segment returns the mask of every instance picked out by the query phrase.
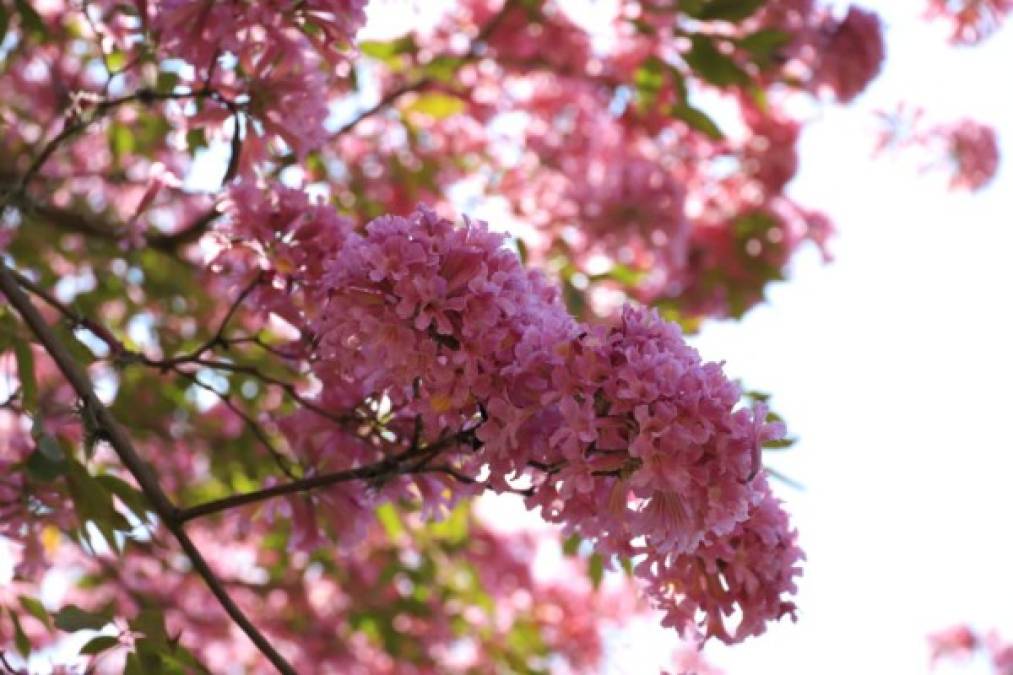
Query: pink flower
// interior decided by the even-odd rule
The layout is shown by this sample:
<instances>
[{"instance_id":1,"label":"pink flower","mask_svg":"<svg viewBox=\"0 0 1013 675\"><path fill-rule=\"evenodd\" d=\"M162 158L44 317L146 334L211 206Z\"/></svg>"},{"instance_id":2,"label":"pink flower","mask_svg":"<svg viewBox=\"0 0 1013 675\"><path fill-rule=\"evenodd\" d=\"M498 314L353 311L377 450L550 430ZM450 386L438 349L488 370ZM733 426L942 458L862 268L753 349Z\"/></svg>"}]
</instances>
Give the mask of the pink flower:
<instances>
[{"instance_id":1,"label":"pink flower","mask_svg":"<svg viewBox=\"0 0 1013 675\"><path fill-rule=\"evenodd\" d=\"M928 0L927 17L933 19L938 18L949 22L951 26L950 42L957 44L969 45L977 43L993 34L1002 24L1006 16L1013 8L1012 0Z\"/></svg>"},{"instance_id":2,"label":"pink flower","mask_svg":"<svg viewBox=\"0 0 1013 675\"><path fill-rule=\"evenodd\" d=\"M952 188L962 188L972 191L980 189L990 182L998 170L999 154L997 139L994 129L969 119L965 119L938 130L947 140L955 170L950 183Z\"/></svg>"},{"instance_id":3,"label":"pink flower","mask_svg":"<svg viewBox=\"0 0 1013 675\"><path fill-rule=\"evenodd\" d=\"M376 218L362 233L351 232L287 190L278 187L258 199L245 181L236 188L246 199L234 207L234 230L256 235L268 269L276 258L294 260L288 288L293 322L315 338L315 352L309 360L318 379L325 383L359 383L369 397L386 399L393 414L387 428L412 431L413 443L442 443L438 462L475 481L483 471L491 489L509 490L511 479L523 475L532 485L528 505L594 544L603 555L633 555L636 541L644 541L651 564L637 568L648 583L683 573L692 560L727 558L730 583L740 583L742 592L730 599L696 598L707 613L714 606L741 608L747 620L742 630L722 638L741 639L787 611L774 600L791 590L776 568L777 544L790 538L762 478L756 478L761 444L784 433L781 425L766 423L766 408L739 409L740 391L716 363L703 363L676 326L663 322L656 312L626 307L613 327L585 327L571 318L543 277L528 271L481 222L457 227L423 206L409 216ZM330 470L353 466L384 449L309 425L301 417L283 425L295 451ZM447 507L445 492L426 479L407 476L388 483L371 499L422 499L422 508L436 513ZM318 250L311 266L294 258L286 242L311 221L334 246ZM478 442L446 439L458 429L472 429ZM741 542L755 551L741 560L727 552ZM473 485L445 482L458 495L473 492ZM266 309L278 307L282 297L259 296ZM389 452L405 452L409 438L401 435ZM312 526L307 526L305 541L314 541Z\"/></svg>"},{"instance_id":4,"label":"pink flower","mask_svg":"<svg viewBox=\"0 0 1013 675\"><path fill-rule=\"evenodd\" d=\"M885 57L885 48L880 21L876 14L852 6L842 21L828 24L826 42L820 50L820 58L814 74L814 84L829 87L841 102L846 103L854 99L878 73Z\"/></svg>"},{"instance_id":5,"label":"pink flower","mask_svg":"<svg viewBox=\"0 0 1013 675\"><path fill-rule=\"evenodd\" d=\"M928 639L930 644L931 653L930 661L934 666L940 659L967 658L981 645L977 636L968 626L961 624L929 635Z\"/></svg>"}]
</instances>

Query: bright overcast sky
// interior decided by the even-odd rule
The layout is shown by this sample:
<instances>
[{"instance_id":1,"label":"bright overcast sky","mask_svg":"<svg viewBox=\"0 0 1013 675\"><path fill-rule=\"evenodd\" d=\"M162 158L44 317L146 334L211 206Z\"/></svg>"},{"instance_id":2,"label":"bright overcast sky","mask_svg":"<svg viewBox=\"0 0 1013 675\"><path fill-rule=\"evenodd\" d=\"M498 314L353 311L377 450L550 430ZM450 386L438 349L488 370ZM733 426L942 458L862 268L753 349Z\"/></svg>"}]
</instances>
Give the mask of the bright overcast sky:
<instances>
[{"instance_id":1,"label":"bright overcast sky","mask_svg":"<svg viewBox=\"0 0 1013 675\"><path fill-rule=\"evenodd\" d=\"M762 637L729 649L707 647L713 661L733 675L784 674L928 673L927 633L964 620L983 630L996 627L1013 640L1013 436L1005 426L1013 413L1013 319L1012 163L1008 160L990 188L973 196L949 193L941 177L919 175L909 164L871 158L873 113L904 100L923 105L940 120L971 116L996 126L1009 157L1013 157L1013 28L970 50L947 48L940 30L917 19L924 2L904 0L876 4L887 23L888 60L881 78L850 108L829 110L808 128L802 143L801 171L790 190L801 202L825 209L838 225L833 264L823 266L814 251L798 259L789 282L772 289L769 303L754 310L743 321L707 325L696 342L706 358L727 360L727 371L753 387L774 393L772 404L802 441L770 463L807 486L802 494L782 487L809 558L799 594L800 622L781 624ZM666 657L665 635L644 629L616 649L610 673L651 673L637 658L646 652ZM984 660L958 672L988 673Z\"/></svg>"}]
</instances>

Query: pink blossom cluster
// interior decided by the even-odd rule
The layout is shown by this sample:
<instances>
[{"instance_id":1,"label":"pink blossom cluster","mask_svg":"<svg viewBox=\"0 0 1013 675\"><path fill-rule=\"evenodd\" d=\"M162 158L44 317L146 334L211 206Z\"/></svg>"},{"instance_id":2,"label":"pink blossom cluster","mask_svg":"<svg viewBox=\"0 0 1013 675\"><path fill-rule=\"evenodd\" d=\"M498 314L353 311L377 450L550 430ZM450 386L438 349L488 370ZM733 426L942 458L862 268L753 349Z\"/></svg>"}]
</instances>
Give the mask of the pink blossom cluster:
<instances>
[{"instance_id":1,"label":"pink blossom cluster","mask_svg":"<svg viewBox=\"0 0 1013 675\"><path fill-rule=\"evenodd\" d=\"M979 634L966 624L958 624L928 636L931 652L930 661L933 668L941 661L957 661L966 660L980 651L987 652L994 675L1013 675L1013 644L1006 641L994 630L985 635Z\"/></svg>"},{"instance_id":2,"label":"pink blossom cluster","mask_svg":"<svg viewBox=\"0 0 1013 675\"><path fill-rule=\"evenodd\" d=\"M150 23L164 56L181 58L195 67L193 87L205 82L234 102L248 101L247 109L253 119L247 123L244 168L248 169L267 154L260 144L273 137L281 138L300 158L327 138L323 124L328 114L327 92L337 71L348 72L342 48L347 48L365 20L365 0L314 0L310 2L219 3L206 0L167 0L149 5ZM215 105L188 123L215 121L213 117L226 118L233 112L228 106ZM235 65L229 69L221 60L224 55L232 55Z\"/></svg>"},{"instance_id":3,"label":"pink blossom cluster","mask_svg":"<svg viewBox=\"0 0 1013 675\"><path fill-rule=\"evenodd\" d=\"M297 236L319 207L307 207L307 217L272 213L266 223L247 217L270 208L244 206L232 228L269 249L281 241L276 290L294 294L304 339L314 344L310 362L326 393L333 386L341 396L383 398L394 415L389 425L405 434L415 419L417 442L438 446L455 430L474 430L419 466L442 467L448 475L393 481L382 488L385 497L404 496L436 501L436 509L446 508L447 491L470 494L476 482L501 492L529 485L528 506L590 541L606 556L647 557L636 569L648 583L648 592L669 614L668 624L690 631L698 620L706 620L706 633L732 642L762 631L765 623L792 610L780 597L790 591L800 555L786 521L761 476L760 446L784 433L781 424L767 422L765 408L737 409L741 391L723 375L720 364L702 362L674 325L661 321L655 312L627 307L613 327L581 325L571 318L542 274L527 270L481 222L458 227L423 207L408 217L385 216L372 221L360 235L336 221L320 241L345 242L325 250L321 276L314 265L293 267L284 256L284 242ZM310 451L330 467L354 466L383 448L350 438L346 429L317 434ZM738 610L744 618L736 631L721 629L721 614ZM289 203L294 193L268 191L263 203ZM712 575L717 585L701 589L700 574ZM342 500L370 499L347 488ZM720 574L729 590L715 596ZM334 515L346 522L351 512L342 507Z\"/></svg>"},{"instance_id":4,"label":"pink blossom cluster","mask_svg":"<svg viewBox=\"0 0 1013 675\"><path fill-rule=\"evenodd\" d=\"M924 109L905 105L901 103L894 112L881 112L883 127L875 152L879 153L887 149L904 150L916 149L923 155L922 168L926 171L942 171L950 175L949 185L952 190L976 191L982 189L992 181L999 169L1000 153L997 136L994 128L969 118L949 122L935 123L928 120Z\"/></svg>"},{"instance_id":5,"label":"pink blossom cluster","mask_svg":"<svg viewBox=\"0 0 1013 675\"><path fill-rule=\"evenodd\" d=\"M819 58L814 75L815 82L832 90L840 101L847 103L854 99L878 73L885 57L885 51L880 20L876 14L851 6L843 19L826 27L827 35L825 44L821 45Z\"/></svg>"},{"instance_id":6,"label":"pink blossom cluster","mask_svg":"<svg viewBox=\"0 0 1013 675\"><path fill-rule=\"evenodd\" d=\"M980 189L990 182L998 170L999 152L996 134L993 128L970 119L964 119L957 122L940 128L937 132L946 138L954 167L954 172L950 184L952 188L974 191Z\"/></svg>"},{"instance_id":7,"label":"pink blossom cluster","mask_svg":"<svg viewBox=\"0 0 1013 675\"><path fill-rule=\"evenodd\" d=\"M208 0L163 0L146 4L151 29L157 36L166 55L184 59L204 74L221 55L228 53L234 55L247 67L259 61L297 60L299 50L312 47L333 62L340 57L340 49L351 44L357 31L365 22L365 7L367 0L312 0L296 3L285 1L219 3Z\"/></svg>"},{"instance_id":8,"label":"pink blossom cluster","mask_svg":"<svg viewBox=\"0 0 1013 675\"><path fill-rule=\"evenodd\" d=\"M1013 3L1009 0L929 0L926 14L928 18L941 20L949 23L951 31L950 40L953 44L971 45L984 40L1000 28L1006 16L1013 8Z\"/></svg>"}]
</instances>

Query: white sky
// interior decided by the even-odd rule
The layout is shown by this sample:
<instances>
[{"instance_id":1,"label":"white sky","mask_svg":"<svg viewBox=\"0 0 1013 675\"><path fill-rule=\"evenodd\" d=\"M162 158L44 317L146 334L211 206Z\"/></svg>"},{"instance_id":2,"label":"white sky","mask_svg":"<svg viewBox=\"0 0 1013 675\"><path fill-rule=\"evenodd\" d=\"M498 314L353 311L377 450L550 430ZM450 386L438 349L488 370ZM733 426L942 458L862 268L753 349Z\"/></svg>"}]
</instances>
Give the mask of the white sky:
<instances>
[{"instance_id":1,"label":"white sky","mask_svg":"<svg viewBox=\"0 0 1013 675\"><path fill-rule=\"evenodd\" d=\"M990 188L973 196L947 192L943 178L920 175L902 162L870 158L872 111L891 108L901 99L920 104L942 119L971 116L996 126L1008 152L1013 149L1012 29L973 49L948 49L939 29L917 20L922 1L877 3L887 22L889 58L881 78L849 109L832 109L808 128L802 143L802 170L790 190L801 202L825 209L839 226L832 265L823 266L814 251L799 258L789 282L772 288L768 305L754 309L743 321L707 325L695 342L707 358L727 360L727 372L775 395L772 403L801 442L769 463L806 485L803 494L782 487L809 558L799 594L800 622L779 624L762 637L732 648L707 647L712 661L733 675L778 674L927 673L927 633L964 620L983 630L996 627L1013 640L1013 437L1005 427L1013 402L1013 322L1010 317L1013 271L1012 172L1008 161ZM609 673L644 673L669 654L666 633L640 628L615 650ZM981 659L959 672L984 674L989 669Z\"/></svg>"}]
</instances>

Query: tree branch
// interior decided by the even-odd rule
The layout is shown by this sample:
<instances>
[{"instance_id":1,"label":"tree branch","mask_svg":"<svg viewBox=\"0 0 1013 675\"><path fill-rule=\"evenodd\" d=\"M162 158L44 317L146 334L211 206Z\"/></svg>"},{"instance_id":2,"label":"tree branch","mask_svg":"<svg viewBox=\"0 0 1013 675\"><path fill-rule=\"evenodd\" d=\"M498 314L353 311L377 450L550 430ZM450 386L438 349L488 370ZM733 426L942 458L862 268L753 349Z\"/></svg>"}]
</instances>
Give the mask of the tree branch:
<instances>
[{"instance_id":1,"label":"tree branch","mask_svg":"<svg viewBox=\"0 0 1013 675\"><path fill-rule=\"evenodd\" d=\"M475 432L472 428L451 435L421 448L413 446L401 453L370 465L313 476L255 491L230 496L179 510L177 515L179 522L185 522L201 516L208 515L267 500L276 497L305 492L336 484L358 480L373 480L384 479L399 475L427 472L422 462L405 467L404 461L424 455L427 462L448 447L469 441ZM449 473L441 469L440 473Z\"/></svg>"},{"instance_id":2,"label":"tree branch","mask_svg":"<svg viewBox=\"0 0 1013 675\"><path fill-rule=\"evenodd\" d=\"M105 437L121 461L135 479L156 513L176 539L195 570L203 579L226 612L241 628L281 674L295 675L296 671L252 623L233 600L185 531L179 511L163 491L154 473L135 450L129 437L96 395L90 380L56 336L20 286L12 271L5 264L0 266L0 289L52 358L63 375L96 419Z\"/></svg>"}]
</instances>

